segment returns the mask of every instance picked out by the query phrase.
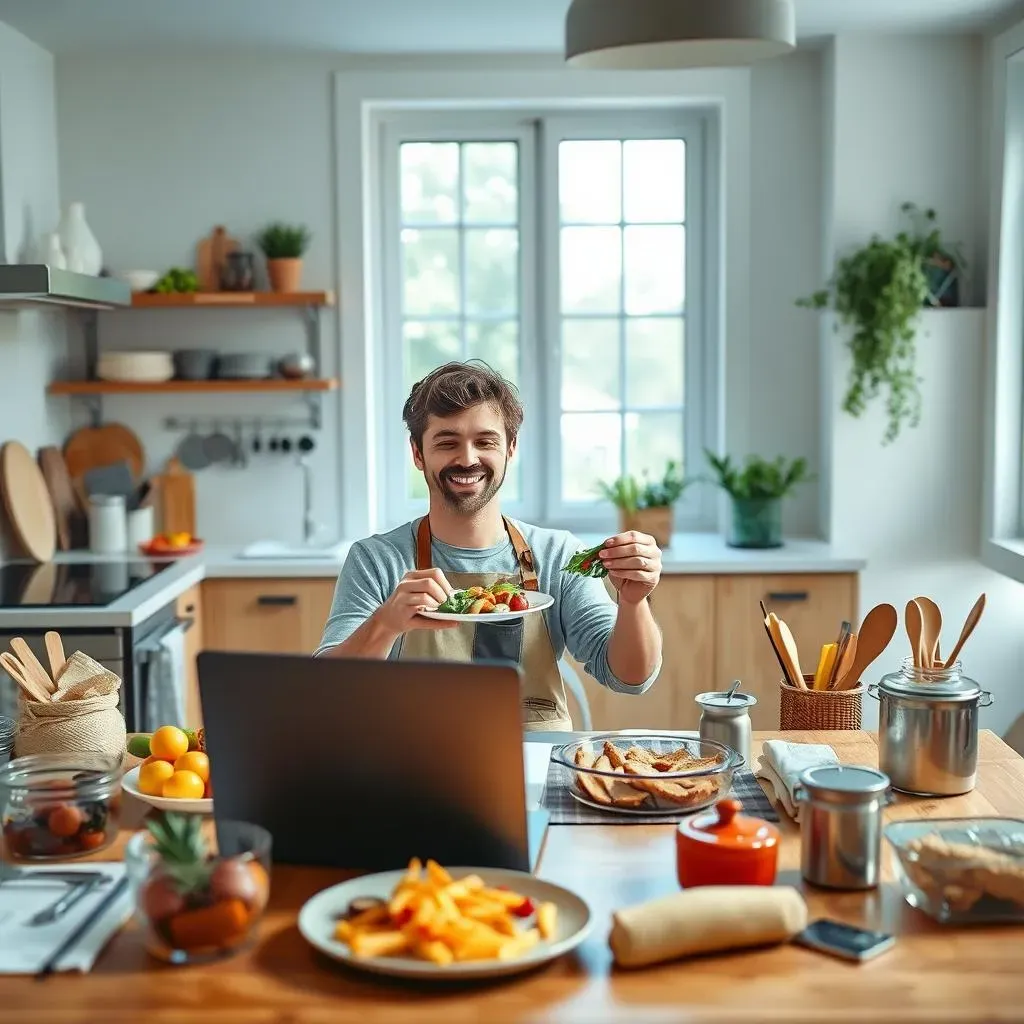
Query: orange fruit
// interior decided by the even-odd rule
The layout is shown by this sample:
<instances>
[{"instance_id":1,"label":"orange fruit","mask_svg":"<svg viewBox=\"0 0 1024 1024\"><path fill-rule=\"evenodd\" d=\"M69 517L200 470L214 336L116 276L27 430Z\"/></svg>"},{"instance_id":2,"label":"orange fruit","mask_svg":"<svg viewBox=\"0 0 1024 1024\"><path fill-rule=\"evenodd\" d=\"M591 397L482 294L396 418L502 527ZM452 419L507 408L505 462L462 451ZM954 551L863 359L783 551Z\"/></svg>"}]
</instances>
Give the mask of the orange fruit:
<instances>
[{"instance_id":1,"label":"orange fruit","mask_svg":"<svg viewBox=\"0 0 1024 1024\"><path fill-rule=\"evenodd\" d=\"M152 796L162 796L164 783L174 775L174 767L169 761L157 760L142 765L139 772L138 785L140 792Z\"/></svg>"},{"instance_id":2,"label":"orange fruit","mask_svg":"<svg viewBox=\"0 0 1024 1024\"><path fill-rule=\"evenodd\" d=\"M162 726L152 734L150 742L151 755L158 758L172 762L188 751L189 742L186 733L180 728L173 726Z\"/></svg>"},{"instance_id":3,"label":"orange fruit","mask_svg":"<svg viewBox=\"0 0 1024 1024\"><path fill-rule=\"evenodd\" d=\"M177 758L174 764L175 771L192 771L205 783L209 780L210 774L209 758L205 753L198 751L189 751Z\"/></svg>"},{"instance_id":4,"label":"orange fruit","mask_svg":"<svg viewBox=\"0 0 1024 1024\"><path fill-rule=\"evenodd\" d=\"M162 794L163 798L192 800L204 798L205 786L203 781L195 772L188 770L175 771L163 784Z\"/></svg>"}]
</instances>

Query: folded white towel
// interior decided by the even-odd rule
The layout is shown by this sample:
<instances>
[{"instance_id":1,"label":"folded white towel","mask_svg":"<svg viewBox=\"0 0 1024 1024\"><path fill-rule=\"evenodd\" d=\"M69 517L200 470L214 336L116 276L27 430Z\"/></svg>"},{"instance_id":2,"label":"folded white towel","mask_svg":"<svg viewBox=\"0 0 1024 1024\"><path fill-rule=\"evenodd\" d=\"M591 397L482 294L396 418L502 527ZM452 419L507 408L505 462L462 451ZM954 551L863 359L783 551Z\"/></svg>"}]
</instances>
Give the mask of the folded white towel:
<instances>
[{"instance_id":1,"label":"folded white towel","mask_svg":"<svg viewBox=\"0 0 1024 1024\"><path fill-rule=\"evenodd\" d=\"M832 748L824 744L792 743L776 740L766 740L763 747L754 775L771 783L778 801L790 816L799 821L802 804L796 802L793 794L801 774L808 768L824 764L838 764L839 760Z\"/></svg>"}]
</instances>

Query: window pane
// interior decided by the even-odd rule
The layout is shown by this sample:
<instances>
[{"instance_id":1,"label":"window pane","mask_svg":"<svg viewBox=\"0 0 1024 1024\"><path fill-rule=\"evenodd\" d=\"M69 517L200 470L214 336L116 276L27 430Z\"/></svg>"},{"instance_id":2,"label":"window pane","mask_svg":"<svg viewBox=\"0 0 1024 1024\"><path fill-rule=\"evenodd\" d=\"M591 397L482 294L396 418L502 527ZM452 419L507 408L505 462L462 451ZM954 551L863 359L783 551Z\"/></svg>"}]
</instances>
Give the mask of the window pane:
<instances>
[{"instance_id":1,"label":"window pane","mask_svg":"<svg viewBox=\"0 0 1024 1024\"><path fill-rule=\"evenodd\" d=\"M685 289L684 228L671 226L646 226L624 228L625 292L625 312L637 315L682 312Z\"/></svg>"},{"instance_id":2,"label":"window pane","mask_svg":"<svg viewBox=\"0 0 1024 1024\"><path fill-rule=\"evenodd\" d=\"M561 416L562 458L562 500L592 502L598 499L596 487L599 480L612 481L621 473L621 431L622 417L615 413L568 413Z\"/></svg>"},{"instance_id":3,"label":"window pane","mask_svg":"<svg viewBox=\"0 0 1024 1024\"><path fill-rule=\"evenodd\" d=\"M480 322L470 321L466 323L467 358L481 359L507 379L517 384L519 378L519 325L517 320Z\"/></svg>"},{"instance_id":4,"label":"window pane","mask_svg":"<svg viewBox=\"0 0 1024 1024\"><path fill-rule=\"evenodd\" d=\"M561 253L561 305L564 312L618 313L621 308L621 233L619 228L577 228L562 228L560 235Z\"/></svg>"},{"instance_id":5,"label":"window pane","mask_svg":"<svg viewBox=\"0 0 1024 1024\"><path fill-rule=\"evenodd\" d=\"M621 408L620 356L620 335L621 321L617 319L591 319L567 320L562 323L562 365L561 404L563 409L589 411Z\"/></svg>"},{"instance_id":6,"label":"window pane","mask_svg":"<svg viewBox=\"0 0 1024 1024\"><path fill-rule=\"evenodd\" d=\"M460 327L458 322L428 322L406 321L404 325L405 375L406 390L439 365L461 357Z\"/></svg>"},{"instance_id":7,"label":"window pane","mask_svg":"<svg viewBox=\"0 0 1024 1024\"><path fill-rule=\"evenodd\" d=\"M402 218L404 223L455 223L458 219L458 193L459 143L403 143L400 148L400 181Z\"/></svg>"},{"instance_id":8,"label":"window pane","mask_svg":"<svg viewBox=\"0 0 1024 1024\"><path fill-rule=\"evenodd\" d=\"M512 142L464 143L463 150L464 197L464 219L467 223L514 224L518 222L518 145Z\"/></svg>"},{"instance_id":9,"label":"window pane","mask_svg":"<svg viewBox=\"0 0 1024 1024\"><path fill-rule=\"evenodd\" d=\"M409 316L459 313L458 262L458 229L425 229L404 229L401 234L404 269L404 312Z\"/></svg>"},{"instance_id":10,"label":"window pane","mask_svg":"<svg viewBox=\"0 0 1024 1024\"><path fill-rule=\"evenodd\" d=\"M680 139L627 140L623 146L624 182L624 219L628 222L683 222L685 215L685 143Z\"/></svg>"},{"instance_id":11,"label":"window pane","mask_svg":"<svg viewBox=\"0 0 1024 1024\"><path fill-rule=\"evenodd\" d=\"M684 321L679 317L650 319L626 319L626 350L627 404L632 407L651 407L682 406L684 401Z\"/></svg>"},{"instance_id":12,"label":"window pane","mask_svg":"<svg viewBox=\"0 0 1024 1024\"><path fill-rule=\"evenodd\" d=\"M515 314L518 308L518 231L513 229L465 229L466 314Z\"/></svg>"},{"instance_id":13,"label":"window pane","mask_svg":"<svg viewBox=\"0 0 1024 1024\"><path fill-rule=\"evenodd\" d=\"M621 144L618 140L564 141L559 144L559 189L561 220L567 223L608 223L618 224L621 220Z\"/></svg>"},{"instance_id":14,"label":"window pane","mask_svg":"<svg viewBox=\"0 0 1024 1024\"><path fill-rule=\"evenodd\" d=\"M516 457L511 463L508 468L505 480L500 492L502 501L509 502L521 500L521 466L519 461Z\"/></svg>"},{"instance_id":15,"label":"window pane","mask_svg":"<svg viewBox=\"0 0 1024 1024\"><path fill-rule=\"evenodd\" d=\"M663 476L668 462L674 461L683 466L683 413L678 413L627 413L625 417L627 472L637 475L647 472L654 480Z\"/></svg>"}]
</instances>

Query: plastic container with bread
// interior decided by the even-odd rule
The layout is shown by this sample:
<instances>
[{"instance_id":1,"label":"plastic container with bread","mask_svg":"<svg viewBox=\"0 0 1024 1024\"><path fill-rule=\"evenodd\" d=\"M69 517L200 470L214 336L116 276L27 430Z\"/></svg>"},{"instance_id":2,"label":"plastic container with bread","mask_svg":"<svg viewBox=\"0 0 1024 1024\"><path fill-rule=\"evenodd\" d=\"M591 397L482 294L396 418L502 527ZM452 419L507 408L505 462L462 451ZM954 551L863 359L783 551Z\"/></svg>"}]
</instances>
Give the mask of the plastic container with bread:
<instances>
[{"instance_id":1,"label":"plastic container with bread","mask_svg":"<svg viewBox=\"0 0 1024 1024\"><path fill-rule=\"evenodd\" d=\"M708 886L684 891L614 912L609 942L617 966L640 967L689 956L788 942L807 926L808 918L807 906L801 893L793 887L731 886Z\"/></svg>"}]
</instances>

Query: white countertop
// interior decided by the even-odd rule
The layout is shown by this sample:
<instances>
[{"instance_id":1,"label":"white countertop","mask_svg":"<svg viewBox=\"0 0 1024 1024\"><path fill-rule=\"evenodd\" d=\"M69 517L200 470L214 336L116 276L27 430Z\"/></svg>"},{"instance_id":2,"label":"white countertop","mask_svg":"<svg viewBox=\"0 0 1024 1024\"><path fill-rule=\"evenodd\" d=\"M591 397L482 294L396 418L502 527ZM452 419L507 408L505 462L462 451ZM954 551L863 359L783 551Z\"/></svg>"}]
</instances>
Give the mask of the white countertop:
<instances>
[{"instance_id":1,"label":"white countertop","mask_svg":"<svg viewBox=\"0 0 1024 1024\"><path fill-rule=\"evenodd\" d=\"M310 578L337 579L350 543L343 543L330 556L262 558L242 558L240 547L210 545L197 555L165 560L168 567L108 605L41 608L0 607L0 629L85 628L135 627L176 599L181 593L205 579L232 578ZM665 574L824 573L858 572L866 565L865 560L840 553L822 540L787 539L783 548L760 551L729 548L718 534L679 534L662 554ZM102 556L86 551L60 552L53 561L58 563L81 562L124 562L123 556ZM586 545L598 544L605 537L582 535L579 539Z\"/></svg>"}]
</instances>

